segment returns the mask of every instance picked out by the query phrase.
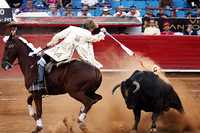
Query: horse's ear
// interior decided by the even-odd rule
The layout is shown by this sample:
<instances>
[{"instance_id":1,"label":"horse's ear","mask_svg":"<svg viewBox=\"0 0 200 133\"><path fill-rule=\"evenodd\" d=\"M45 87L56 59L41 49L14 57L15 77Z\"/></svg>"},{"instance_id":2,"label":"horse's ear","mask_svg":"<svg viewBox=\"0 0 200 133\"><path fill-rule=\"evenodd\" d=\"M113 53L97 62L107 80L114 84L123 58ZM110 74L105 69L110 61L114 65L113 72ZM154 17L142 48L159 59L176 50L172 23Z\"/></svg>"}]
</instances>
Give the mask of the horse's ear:
<instances>
[{"instance_id":1,"label":"horse's ear","mask_svg":"<svg viewBox=\"0 0 200 133\"><path fill-rule=\"evenodd\" d=\"M13 27L15 28L11 30L11 34L9 34L13 37L16 35L17 27Z\"/></svg>"},{"instance_id":2,"label":"horse's ear","mask_svg":"<svg viewBox=\"0 0 200 133\"><path fill-rule=\"evenodd\" d=\"M15 27L12 29L11 30L10 34L8 38L6 37L3 39L5 43L9 40L11 40L15 37L17 29L17 27Z\"/></svg>"}]
</instances>

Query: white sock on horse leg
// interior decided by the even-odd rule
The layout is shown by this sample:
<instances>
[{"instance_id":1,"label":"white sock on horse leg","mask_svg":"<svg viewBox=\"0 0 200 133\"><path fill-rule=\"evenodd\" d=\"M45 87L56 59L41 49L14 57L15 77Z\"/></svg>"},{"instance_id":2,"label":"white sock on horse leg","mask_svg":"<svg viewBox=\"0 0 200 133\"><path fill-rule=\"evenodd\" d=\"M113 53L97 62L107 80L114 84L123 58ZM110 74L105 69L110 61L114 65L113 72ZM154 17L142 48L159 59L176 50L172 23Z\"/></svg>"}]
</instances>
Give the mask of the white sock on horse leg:
<instances>
[{"instance_id":1,"label":"white sock on horse leg","mask_svg":"<svg viewBox=\"0 0 200 133\"><path fill-rule=\"evenodd\" d=\"M29 115L32 116L36 113L35 112L32 106L33 105L28 105L28 107Z\"/></svg>"},{"instance_id":2,"label":"white sock on horse leg","mask_svg":"<svg viewBox=\"0 0 200 133\"><path fill-rule=\"evenodd\" d=\"M80 109L80 110L83 114L84 109L85 111L85 106L83 104Z\"/></svg>"},{"instance_id":3,"label":"white sock on horse leg","mask_svg":"<svg viewBox=\"0 0 200 133\"><path fill-rule=\"evenodd\" d=\"M85 122L84 121L86 117L86 113L81 113L79 117L79 121L81 122Z\"/></svg>"},{"instance_id":4,"label":"white sock on horse leg","mask_svg":"<svg viewBox=\"0 0 200 133\"><path fill-rule=\"evenodd\" d=\"M41 118L37 120L36 121L36 125L39 127L43 127L43 123Z\"/></svg>"}]
</instances>

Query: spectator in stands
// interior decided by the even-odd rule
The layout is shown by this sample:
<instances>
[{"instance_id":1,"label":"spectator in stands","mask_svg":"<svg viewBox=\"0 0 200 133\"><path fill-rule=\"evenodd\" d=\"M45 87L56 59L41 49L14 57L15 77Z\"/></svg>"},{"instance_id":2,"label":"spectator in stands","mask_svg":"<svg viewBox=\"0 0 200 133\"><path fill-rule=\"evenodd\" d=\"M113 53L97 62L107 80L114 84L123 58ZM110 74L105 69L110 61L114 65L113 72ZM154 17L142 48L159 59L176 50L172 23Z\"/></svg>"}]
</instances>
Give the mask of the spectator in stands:
<instances>
[{"instance_id":1,"label":"spectator in stands","mask_svg":"<svg viewBox=\"0 0 200 133\"><path fill-rule=\"evenodd\" d=\"M148 9L147 8L146 13L143 18L143 22L144 22L143 28L145 28L149 26L149 22L152 17L155 17L152 10L150 9Z\"/></svg>"},{"instance_id":2,"label":"spectator in stands","mask_svg":"<svg viewBox=\"0 0 200 133\"><path fill-rule=\"evenodd\" d=\"M93 7L97 5L98 4L98 0L81 0L82 5L88 5L89 7Z\"/></svg>"},{"instance_id":3,"label":"spectator in stands","mask_svg":"<svg viewBox=\"0 0 200 133\"><path fill-rule=\"evenodd\" d=\"M73 11L72 6L73 5L69 4L65 6L65 15L63 16L67 16L70 17L75 15Z\"/></svg>"},{"instance_id":4,"label":"spectator in stands","mask_svg":"<svg viewBox=\"0 0 200 133\"><path fill-rule=\"evenodd\" d=\"M20 12L33 12L37 10L33 7L33 5L32 0L27 0L27 2L20 8Z\"/></svg>"},{"instance_id":5,"label":"spectator in stands","mask_svg":"<svg viewBox=\"0 0 200 133\"><path fill-rule=\"evenodd\" d=\"M159 7L162 8L172 8L173 6L172 0L159 0Z\"/></svg>"},{"instance_id":6,"label":"spectator in stands","mask_svg":"<svg viewBox=\"0 0 200 133\"><path fill-rule=\"evenodd\" d=\"M32 0L33 5L36 9L40 10L44 10L48 9L48 7L44 0Z\"/></svg>"},{"instance_id":7,"label":"spectator in stands","mask_svg":"<svg viewBox=\"0 0 200 133\"><path fill-rule=\"evenodd\" d=\"M83 5L81 11L80 10L77 14L77 16L81 17L88 16L86 17L91 17L92 16L89 12L89 6L87 5Z\"/></svg>"},{"instance_id":8,"label":"spectator in stands","mask_svg":"<svg viewBox=\"0 0 200 133\"><path fill-rule=\"evenodd\" d=\"M61 14L59 10L58 9L57 5L55 4L50 4L49 7L48 15L51 16L61 16Z\"/></svg>"},{"instance_id":9,"label":"spectator in stands","mask_svg":"<svg viewBox=\"0 0 200 133\"><path fill-rule=\"evenodd\" d=\"M71 1L72 0L60 0L60 4L61 8L64 7L62 8L66 7L65 8L72 4Z\"/></svg>"},{"instance_id":10,"label":"spectator in stands","mask_svg":"<svg viewBox=\"0 0 200 133\"><path fill-rule=\"evenodd\" d=\"M110 3L112 1L110 0L99 0L100 3Z\"/></svg>"},{"instance_id":11,"label":"spectator in stands","mask_svg":"<svg viewBox=\"0 0 200 133\"><path fill-rule=\"evenodd\" d=\"M110 13L110 9L106 6L104 6L102 10L103 10L103 11L101 15L103 17L111 17L112 15Z\"/></svg>"},{"instance_id":12,"label":"spectator in stands","mask_svg":"<svg viewBox=\"0 0 200 133\"><path fill-rule=\"evenodd\" d=\"M200 8L198 8L197 11L197 16L196 14L197 19L200 19Z\"/></svg>"},{"instance_id":13,"label":"spectator in stands","mask_svg":"<svg viewBox=\"0 0 200 133\"><path fill-rule=\"evenodd\" d=\"M197 35L197 31L193 30L193 28L192 24L188 24L186 31L185 30L184 35Z\"/></svg>"},{"instance_id":14,"label":"spectator in stands","mask_svg":"<svg viewBox=\"0 0 200 133\"><path fill-rule=\"evenodd\" d=\"M174 35L174 32L170 31L170 23L169 22L165 22L163 25L163 30L165 31L161 32L161 35Z\"/></svg>"},{"instance_id":15,"label":"spectator in stands","mask_svg":"<svg viewBox=\"0 0 200 133\"><path fill-rule=\"evenodd\" d=\"M200 35L200 30L198 30L197 33L197 35Z\"/></svg>"},{"instance_id":16,"label":"spectator in stands","mask_svg":"<svg viewBox=\"0 0 200 133\"><path fill-rule=\"evenodd\" d=\"M165 14L165 10L162 8L160 8L159 11L159 13L157 13L156 17L163 18L167 18L168 16L169 15Z\"/></svg>"},{"instance_id":17,"label":"spectator in stands","mask_svg":"<svg viewBox=\"0 0 200 133\"><path fill-rule=\"evenodd\" d=\"M153 18L151 18L149 22L149 25L145 28L144 33L144 35L160 35L160 31L157 24Z\"/></svg>"},{"instance_id":18,"label":"spectator in stands","mask_svg":"<svg viewBox=\"0 0 200 133\"><path fill-rule=\"evenodd\" d=\"M197 12L194 17L198 19L200 19L200 7L199 9L198 7Z\"/></svg>"},{"instance_id":19,"label":"spectator in stands","mask_svg":"<svg viewBox=\"0 0 200 133\"><path fill-rule=\"evenodd\" d=\"M194 8L198 7L199 9L200 5L200 0L187 0L188 3L190 7Z\"/></svg>"},{"instance_id":20,"label":"spectator in stands","mask_svg":"<svg viewBox=\"0 0 200 133\"><path fill-rule=\"evenodd\" d=\"M146 17L151 18L151 17L155 17L155 15L154 15L152 10L151 9L147 9L146 11L146 15L145 13L144 18Z\"/></svg>"},{"instance_id":21,"label":"spectator in stands","mask_svg":"<svg viewBox=\"0 0 200 133\"><path fill-rule=\"evenodd\" d=\"M51 4L52 6L52 4L56 5L60 5L60 0L44 0L47 6L49 6Z\"/></svg>"},{"instance_id":22,"label":"spectator in stands","mask_svg":"<svg viewBox=\"0 0 200 133\"><path fill-rule=\"evenodd\" d=\"M138 11L135 5L134 5L129 8L129 13L128 11L127 16L132 17L140 17L140 14L139 9Z\"/></svg>"},{"instance_id":23,"label":"spectator in stands","mask_svg":"<svg viewBox=\"0 0 200 133\"><path fill-rule=\"evenodd\" d=\"M118 8L117 6L116 13L112 16L117 17L125 17L126 16L126 12L124 10L126 9L122 6L119 6Z\"/></svg>"},{"instance_id":24,"label":"spectator in stands","mask_svg":"<svg viewBox=\"0 0 200 133\"><path fill-rule=\"evenodd\" d=\"M142 17L141 19L140 14L139 9L138 11L135 5L132 5L129 9L128 14L127 12L127 17L134 17L138 19L136 20L139 20L142 24ZM131 34L134 35L132 34L138 35L142 34L142 29L141 31L142 26L135 26L133 27L127 27L125 31L125 33L130 34Z\"/></svg>"}]
</instances>

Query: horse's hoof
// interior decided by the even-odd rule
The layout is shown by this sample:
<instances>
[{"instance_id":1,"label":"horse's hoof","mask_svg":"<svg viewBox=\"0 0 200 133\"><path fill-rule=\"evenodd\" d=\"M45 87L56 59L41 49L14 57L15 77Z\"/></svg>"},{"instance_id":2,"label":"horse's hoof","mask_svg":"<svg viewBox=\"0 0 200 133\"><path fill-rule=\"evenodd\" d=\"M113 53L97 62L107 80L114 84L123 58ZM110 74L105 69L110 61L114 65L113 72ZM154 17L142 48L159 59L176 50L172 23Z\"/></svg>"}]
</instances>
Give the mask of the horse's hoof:
<instances>
[{"instance_id":1,"label":"horse's hoof","mask_svg":"<svg viewBox=\"0 0 200 133\"><path fill-rule=\"evenodd\" d=\"M85 123L79 123L79 127L83 133L88 133L89 131Z\"/></svg>"},{"instance_id":2,"label":"horse's hoof","mask_svg":"<svg viewBox=\"0 0 200 133\"><path fill-rule=\"evenodd\" d=\"M34 131L31 132L34 133L38 133L44 128L42 127L37 126Z\"/></svg>"},{"instance_id":3,"label":"horse's hoof","mask_svg":"<svg viewBox=\"0 0 200 133\"><path fill-rule=\"evenodd\" d=\"M79 125L80 129L85 129L86 128L86 124L82 122L80 122Z\"/></svg>"},{"instance_id":4,"label":"horse's hoof","mask_svg":"<svg viewBox=\"0 0 200 133\"><path fill-rule=\"evenodd\" d=\"M80 124L85 122L81 121L80 120L80 119L77 119L77 123Z\"/></svg>"},{"instance_id":5,"label":"horse's hoof","mask_svg":"<svg viewBox=\"0 0 200 133\"><path fill-rule=\"evenodd\" d=\"M157 130L156 128L151 128L150 131L150 133L154 133L158 131Z\"/></svg>"},{"instance_id":6,"label":"horse's hoof","mask_svg":"<svg viewBox=\"0 0 200 133\"><path fill-rule=\"evenodd\" d=\"M37 116L35 112L32 116L35 121L37 120Z\"/></svg>"}]
</instances>

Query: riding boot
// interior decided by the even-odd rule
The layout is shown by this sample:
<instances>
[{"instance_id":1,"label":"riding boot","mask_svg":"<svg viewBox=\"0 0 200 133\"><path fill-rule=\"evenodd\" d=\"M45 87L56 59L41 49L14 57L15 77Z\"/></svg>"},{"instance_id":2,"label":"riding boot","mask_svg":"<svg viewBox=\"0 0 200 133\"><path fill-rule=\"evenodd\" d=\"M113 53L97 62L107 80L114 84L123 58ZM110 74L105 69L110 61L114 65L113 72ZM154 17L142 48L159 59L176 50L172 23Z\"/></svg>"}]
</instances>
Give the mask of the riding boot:
<instances>
[{"instance_id":1,"label":"riding boot","mask_svg":"<svg viewBox=\"0 0 200 133\"><path fill-rule=\"evenodd\" d=\"M38 67L38 83L41 88L41 89L45 87L44 84L44 75L46 62L44 58L42 57L37 61Z\"/></svg>"},{"instance_id":2,"label":"riding boot","mask_svg":"<svg viewBox=\"0 0 200 133\"><path fill-rule=\"evenodd\" d=\"M44 88L45 87L44 84L44 73L45 69L44 66L43 66L39 64L38 65L38 83L40 86L40 87Z\"/></svg>"}]
</instances>

